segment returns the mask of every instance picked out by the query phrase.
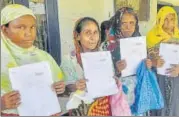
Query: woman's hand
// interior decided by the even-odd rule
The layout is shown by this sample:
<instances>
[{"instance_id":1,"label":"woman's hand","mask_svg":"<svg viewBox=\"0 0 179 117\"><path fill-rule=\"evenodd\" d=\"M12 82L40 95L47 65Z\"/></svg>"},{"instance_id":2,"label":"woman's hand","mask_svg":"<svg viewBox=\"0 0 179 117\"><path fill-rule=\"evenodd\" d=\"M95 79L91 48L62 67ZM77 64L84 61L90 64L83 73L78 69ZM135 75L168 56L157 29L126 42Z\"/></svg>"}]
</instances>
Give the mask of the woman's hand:
<instances>
[{"instance_id":1,"label":"woman's hand","mask_svg":"<svg viewBox=\"0 0 179 117\"><path fill-rule=\"evenodd\" d=\"M145 62L148 69L151 69L152 67L152 61L150 59L146 59Z\"/></svg>"},{"instance_id":2,"label":"woman's hand","mask_svg":"<svg viewBox=\"0 0 179 117\"><path fill-rule=\"evenodd\" d=\"M20 104L20 99L21 101L20 96L20 95L18 91L13 91L11 92L10 92L6 94L1 97L1 110L14 109L16 109Z\"/></svg>"},{"instance_id":3,"label":"woman's hand","mask_svg":"<svg viewBox=\"0 0 179 117\"><path fill-rule=\"evenodd\" d=\"M64 81L58 81L60 82L55 82L52 86L54 90L55 90L57 94L61 94L65 92L65 85Z\"/></svg>"},{"instance_id":4,"label":"woman's hand","mask_svg":"<svg viewBox=\"0 0 179 117\"><path fill-rule=\"evenodd\" d=\"M170 77L178 77L179 75L179 65L171 65L173 66L169 69L167 69L166 73L169 74Z\"/></svg>"},{"instance_id":5,"label":"woman's hand","mask_svg":"<svg viewBox=\"0 0 179 117\"><path fill-rule=\"evenodd\" d=\"M165 63L164 59L161 58L163 57L161 57L156 58L158 59L152 60L152 66L157 67L155 68L159 68L163 67L164 63Z\"/></svg>"},{"instance_id":6,"label":"woman's hand","mask_svg":"<svg viewBox=\"0 0 179 117\"><path fill-rule=\"evenodd\" d=\"M119 74L120 72L121 74L121 71L125 69L127 66L126 61L124 60L120 60L116 62L116 66Z\"/></svg>"},{"instance_id":7,"label":"woman's hand","mask_svg":"<svg viewBox=\"0 0 179 117\"><path fill-rule=\"evenodd\" d=\"M77 81L76 84L76 88L77 90L81 90L84 91L86 87L86 81L88 80L84 79L81 79Z\"/></svg>"}]
</instances>

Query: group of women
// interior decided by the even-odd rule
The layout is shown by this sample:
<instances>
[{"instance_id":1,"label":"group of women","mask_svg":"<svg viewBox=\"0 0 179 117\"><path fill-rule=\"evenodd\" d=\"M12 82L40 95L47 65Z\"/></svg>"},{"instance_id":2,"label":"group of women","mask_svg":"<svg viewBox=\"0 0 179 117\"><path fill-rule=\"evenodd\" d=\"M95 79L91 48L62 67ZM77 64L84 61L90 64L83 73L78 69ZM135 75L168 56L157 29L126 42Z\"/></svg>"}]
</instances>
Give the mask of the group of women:
<instances>
[{"instance_id":1,"label":"group of women","mask_svg":"<svg viewBox=\"0 0 179 117\"><path fill-rule=\"evenodd\" d=\"M77 91L85 91L87 82L84 77L83 66L80 54L86 52L111 51L113 61L115 70L115 77L117 85L122 84L123 91L125 94L129 107L134 103L136 98L135 91L138 77L135 75L123 78L120 73L126 68L127 64L125 60L121 60L120 55L120 51L119 40L131 37L141 36L139 30L138 17L132 8L125 7L118 10L112 18L101 25L101 30L97 21L90 17L85 17L78 20L74 28L73 39L75 47L75 51L63 56L61 66L59 67L53 58L47 53L32 45L36 37L36 18L32 11L24 6L17 4L13 4L11 5L7 5L1 12L1 115L6 116L18 116L17 108L21 103L20 95L18 91L14 91L11 87L8 72L8 68L16 67L27 64L43 61L47 61L50 65L54 82L53 87L58 95L64 93L69 95ZM156 73L157 78L160 89L164 98L164 108L157 110L151 110L151 115L179 115L179 94L177 90L179 89L179 64L173 65L166 71L171 75L165 76L157 74L156 69L162 67L165 62L159 54L159 47L160 43L168 43L179 44L179 36L178 21L176 12L172 7L165 7L161 8L157 15L156 24L147 35L147 42L148 56L145 60L146 67ZM81 103L77 109L73 109L69 111L69 115L107 116L111 116L113 103L111 101L112 96L107 96L95 99L93 103L89 104ZM69 82L74 80L75 82L65 86L65 82ZM56 115L61 115L58 112ZM127 88L127 91L123 90ZM131 115L135 115L132 112Z\"/></svg>"}]
</instances>

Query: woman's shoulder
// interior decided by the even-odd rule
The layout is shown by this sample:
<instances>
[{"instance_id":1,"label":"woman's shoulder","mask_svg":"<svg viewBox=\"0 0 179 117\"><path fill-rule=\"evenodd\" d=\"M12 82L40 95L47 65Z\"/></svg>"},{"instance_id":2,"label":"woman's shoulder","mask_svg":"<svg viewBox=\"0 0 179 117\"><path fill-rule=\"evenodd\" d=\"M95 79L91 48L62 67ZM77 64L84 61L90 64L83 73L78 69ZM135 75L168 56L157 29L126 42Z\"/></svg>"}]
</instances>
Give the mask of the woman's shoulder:
<instances>
[{"instance_id":1,"label":"woman's shoulder","mask_svg":"<svg viewBox=\"0 0 179 117\"><path fill-rule=\"evenodd\" d=\"M36 48L37 53L42 57L44 57L44 59L54 59L51 54L45 51L38 48Z\"/></svg>"},{"instance_id":2,"label":"woman's shoulder","mask_svg":"<svg viewBox=\"0 0 179 117\"><path fill-rule=\"evenodd\" d=\"M76 57L75 52L71 51L73 52L66 54L62 55L61 59L63 60L61 61L76 61L77 60Z\"/></svg>"},{"instance_id":3,"label":"woman's shoulder","mask_svg":"<svg viewBox=\"0 0 179 117\"><path fill-rule=\"evenodd\" d=\"M74 66L77 66L78 64L75 52L72 51L71 53L65 54L61 56L61 67L67 66L69 67L72 66L70 67Z\"/></svg>"},{"instance_id":4,"label":"woman's shoulder","mask_svg":"<svg viewBox=\"0 0 179 117\"><path fill-rule=\"evenodd\" d=\"M46 55L51 55L49 53L43 50L38 48L39 47L35 47L35 51L41 54Z\"/></svg>"},{"instance_id":5,"label":"woman's shoulder","mask_svg":"<svg viewBox=\"0 0 179 117\"><path fill-rule=\"evenodd\" d=\"M76 81L77 79L82 78L83 78L83 71L81 67L78 63L76 57L77 56L71 53L70 54L66 54L62 56L61 64L60 66L62 70L63 71L66 78L64 79L66 79L70 82Z\"/></svg>"},{"instance_id":6,"label":"woman's shoulder","mask_svg":"<svg viewBox=\"0 0 179 117\"><path fill-rule=\"evenodd\" d=\"M152 29L148 32L147 33L146 35L147 39L151 39L151 37L155 36L155 29L154 28Z\"/></svg>"}]
</instances>

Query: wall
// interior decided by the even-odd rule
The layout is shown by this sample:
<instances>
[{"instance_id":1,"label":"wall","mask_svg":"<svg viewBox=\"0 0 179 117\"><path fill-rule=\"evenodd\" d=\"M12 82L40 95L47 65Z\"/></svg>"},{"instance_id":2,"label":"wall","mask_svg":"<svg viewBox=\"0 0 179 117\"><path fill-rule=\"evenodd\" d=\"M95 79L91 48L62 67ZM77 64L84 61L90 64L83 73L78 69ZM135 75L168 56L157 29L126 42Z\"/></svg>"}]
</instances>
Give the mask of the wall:
<instances>
[{"instance_id":1,"label":"wall","mask_svg":"<svg viewBox=\"0 0 179 117\"><path fill-rule=\"evenodd\" d=\"M179 6L179 0L150 0L150 17L149 21L147 21L139 22L140 30L140 31L142 35L146 35L148 31L152 29L152 28L155 24L156 23L157 9L157 3L160 2L165 2L171 4L175 6ZM114 3L113 1L115 0L104 0L105 2L104 8L105 12L105 15L106 17L110 15L107 14L111 13L109 14L114 14Z\"/></svg>"},{"instance_id":2,"label":"wall","mask_svg":"<svg viewBox=\"0 0 179 117\"><path fill-rule=\"evenodd\" d=\"M81 17L88 16L95 18L99 23L100 23L105 20L108 20L114 13L114 0L58 0L59 10L60 31L61 35L62 49L62 54L66 54L68 53L74 48L72 40L73 40L72 34L75 23L75 21ZM140 30L140 31L142 35L146 35L149 30L151 30L154 25L155 25L157 12L157 2L166 2L179 6L179 0L150 0L150 19L147 21L139 22Z\"/></svg>"},{"instance_id":3,"label":"wall","mask_svg":"<svg viewBox=\"0 0 179 117\"><path fill-rule=\"evenodd\" d=\"M146 35L149 30L155 25L155 21L157 12L157 0L150 0L150 19L147 21L139 22L140 30L140 31L142 35ZM105 6L104 4L105 9L105 13L107 13L104 15L108 15L110 12L110 14L114 14L114 0L104 0L105 2Z\"/></svg>"},{"instance_id":4,"label":"wall","mask_svg":"<svg viewBox=\"0 0 179 117\"><path fill-rule=\"evenodd\" d=\"M100 24L105 18L104 11L104 0L58 0L59 9L59 13L60 31L61 36L62 50L62 54L67 54L74 48L73 43L73 36L72 36L75 23L79 18L87 16L95 18Z\"/></svg>"},{"instance_id":5,"label":"wall","mask_svg":"<svg viewBox=\"0 0 179 117\"><path fill-rule=\"evenodd\" d=\"M169 3L175 6L179 6L179 0L157 0L160 2L164 2Z\"/></svg>"},{"instance_id":6,"label":"wall","mask_svg":"<svg viewBox=\"0 0 179 117\"><path fill-rule=\"evenodd\" d=\"M60 29L62 48L62 55L67 54L74 48L72 39L73 39L72 33L76 20L80 18L81 17L88 16L93 17L100 23L105 20L108 20L110 17L114 15L114 4L113 0L58 0L59 10L59 15ZM150 19L148 22L141 22L139 23L140 27L140 31L142 35L145 35L153 26L155 21L157 9L157 1L155 0L151 0L151 4Z\"/></svg>"},{"instance_id":7,"label":"wall","mask_svg":"<svg viewBox=\"0 0 179 117\"><path fill-rule=\"evenodd\" d=\"M157 13L157 0L150 0L150 17L149 21L147 21L139 22L140 31L142 35L146 35L149 30L151 30L154 25L155 25Z\"/></svg>"}]
</instances>

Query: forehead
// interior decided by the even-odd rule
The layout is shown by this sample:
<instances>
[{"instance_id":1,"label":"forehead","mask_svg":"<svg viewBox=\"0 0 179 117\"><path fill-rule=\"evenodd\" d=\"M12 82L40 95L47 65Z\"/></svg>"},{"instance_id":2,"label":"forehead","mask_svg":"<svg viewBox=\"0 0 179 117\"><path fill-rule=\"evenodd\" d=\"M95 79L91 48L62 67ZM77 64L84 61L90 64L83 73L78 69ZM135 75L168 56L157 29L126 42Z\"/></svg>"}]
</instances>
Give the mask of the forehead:
<instances>
[{"instance_id":1,"label":"forehead","mask_svg":"<svg viewBox=\"0 0 179 117\"><path fill-rule=\"evenodd\" d=\"M174 13L170 13L166 15L166 18L170 19L171 18L175 18L175 14Z\"/></svg>"},{"instance_id":2,"label":"forehead","mask_svg":"<svg viewBox=\"0 0 179 117\"><path fill-rule=\"evenodd\" d=\"M95 23L92 21L88 21L84 23L83 26L83 30L98 30L98 28L96 24L97 23Z\"/></svg>"},{"instance_id":3,"label":"forehead","mask_svg":"<svg viewBox=\"0 0 179 117\"><path fill-rule=\"evenodd\" d=\"M10 22L10 25L21 25L19 24L28 25L34 25L36 21L34 17L30 15L25 15L23 16L22 16Z\"/></svg>"},{"instance_id":4,"label":"forehead","mask_svg":"<svg viewBox=\"0 0 179 117\"><path fill-rule=\"evenodd\" d=\"M135 15L133 15L129 13L124 13L126 14L123 14L121 21L124 22L132 21L136 21L136 20L134 16Z\"/></svg>"}]
</instances>

